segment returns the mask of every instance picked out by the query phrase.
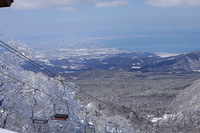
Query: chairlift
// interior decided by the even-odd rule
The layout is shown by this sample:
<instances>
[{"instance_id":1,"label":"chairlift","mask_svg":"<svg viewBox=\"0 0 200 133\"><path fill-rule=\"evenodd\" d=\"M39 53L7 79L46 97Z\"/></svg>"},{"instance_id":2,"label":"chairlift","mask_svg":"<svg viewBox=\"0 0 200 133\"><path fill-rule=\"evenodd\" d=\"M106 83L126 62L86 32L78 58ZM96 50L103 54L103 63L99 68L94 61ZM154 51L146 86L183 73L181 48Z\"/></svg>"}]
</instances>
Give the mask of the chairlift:
<instances>
[{"instance_id":1,"label":"chairlift","mask_svg":"<svg viewBox=\"0 0 200 133\"><path fill-rule=\"evenodd\" d=\"M49 123L48 122L47 116L46 118L45 115L44 111L41 107L37 106L39 107L35 106L33 109L33 117L32 115L33 121L32 119L33 124L37 124L42 125Z\"/></svg>"},{"instance_id":2,"label":"chairlift","mask_svg":"<svg viewBox=\"0 0 200 133\"><path fill-rule=\"evenodd\" d=\"M10 7L12 3L13 2L15 1L12 0L0 0L0 7Z\"/></svg>"},{"instance_id":3,"label":"chairlift","mask_svg":"<svg viewBox=\"0 0 200 133\"><path fill-rule=\"evenodd\" d=\"M69 109L67 103L65 103L61 101L56 101L53 106L54 114L51 118L53 120L62 120L66 121L69 117Z\"/></svg>"},{"instance_id":4,"label":"chairlift","mask_svg":"<svg viewBox=\"0 0 200 133\"><path fill-rule=\"evenodd\" d=\"M42 107L35 107L34 109L33 107L33 111L32 115L33 114L32 118L32 122L35 130L37 130L35 131L39 133L43 132L43 133L47 132L48 128L47 129L48 124L47 126L48 120L46 116L45 118L45 114L43 109L40 108Z\"/></svg>"},{"instance_id":5,"label":"chairlift","mask_svg":"<svg viewBox=\"0 0 200 133\"><path fill-rule=\"evenodd\" d=\"M40 133L41 132L43 133L48 132L48 126L47 122L48 124L48 119L45 114L45 111L43 107L37 104L35 96L36 92L36 90L34 90L33 98L35 102L35 104L32 111L32 121L34 128L36 131L36 132Z\"/></svg>"},{"instance_id":6,"label":"chairlift","mask_svg":"<svg viewBox=\"0 0 200 133\"><path fill-rule=\"evenodd\" d=\"M35 132L42 133L48 132L48 126L47 128L48 124L47 126L48 120L42 119L33 119L33 123L34 129L37 131Z\"/></svg>"},{"instance_id":7,"label":"chairlift","mask_svg":"<svg viewBox=\"0 0 200 133\"><path fill-rule=\"evenodd\" d=\"M106 133L117 133L117 124L113 122L109 121L107 123L106 121L105 128Z\"/></svg>"}]
</instances>

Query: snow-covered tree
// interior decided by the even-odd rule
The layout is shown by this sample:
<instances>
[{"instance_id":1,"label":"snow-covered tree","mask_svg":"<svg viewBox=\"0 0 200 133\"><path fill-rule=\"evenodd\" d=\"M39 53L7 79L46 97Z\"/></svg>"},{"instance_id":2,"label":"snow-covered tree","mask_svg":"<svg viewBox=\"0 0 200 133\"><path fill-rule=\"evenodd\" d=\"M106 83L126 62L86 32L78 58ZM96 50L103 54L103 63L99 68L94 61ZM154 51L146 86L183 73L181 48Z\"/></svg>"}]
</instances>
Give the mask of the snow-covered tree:
<instances>
[{"instance_id":1,"label":"snow-covered tree","mask_svg":"<svg viewBox=\"0 0 200 133\"><path fill-rule=\"evenodd\" d=\"M80 105L78 101L74 99L75 92L69 86L61 77L49 77L41 73L36 73L29 71L24 70L21 66L25 61L11 52L5 52L0 55L0 94L4 99L3 104L3 108L0 112L0 127L3 128L22 133L90 133L105 133L109 132L114 133L138 133L139 131L134 128L130 120L117 113L112 111L108 109L99 109L98 102L94 104L93 102L88 105L87 108L81 105ZM18 51L23 55L33 60L34 60L34 51L27 47L24 43L12 40L7 43ZM66 116L67 119L57 120L61 118L56 118L56 115L60 113Z\"/></svg>"},{"instance_id":2,"label":"snow-covered tree","mask_svg":"<svg viewBox=\"0 0 200 133\"><path fill-rule=\"evenodd\" d=\"M25 61L14 54L10 52L5 52L0 55L0 61L1 65L0 70L0 79L4 84L0 86L0 94L4 99L3 105L3 109L0 115L0 127L23 133L32 132L67 132L82 132L84 127L81 119L78 115L80 110L84 109L74 98L74 93L71 89L66 86L64 82L59 81L51 77L51 78L41 73L36 74L32 72L23 70L21 64ZM53 105L59 104L61 103L67 107L69 118L66 121L62 120L51 120L51 116L55 115L55 110ZM23 43L12 40L7 43L14 48L27 57L33 59L34 52L30 49ZM34 122L34 120L40 120L40 122ZM44 121L44 123L41 122Z\"/></svg>"}]
</instances>

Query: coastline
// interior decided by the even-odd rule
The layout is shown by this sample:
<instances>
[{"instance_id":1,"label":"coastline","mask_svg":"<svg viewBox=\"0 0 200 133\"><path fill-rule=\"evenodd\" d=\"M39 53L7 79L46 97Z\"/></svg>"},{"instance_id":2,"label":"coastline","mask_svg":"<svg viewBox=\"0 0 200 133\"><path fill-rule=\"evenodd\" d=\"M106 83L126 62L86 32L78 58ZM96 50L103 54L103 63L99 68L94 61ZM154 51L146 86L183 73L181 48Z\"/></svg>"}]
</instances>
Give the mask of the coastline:
<instances>
[{"instance_id":1,"label":"coastline","mask_svg":"<svg viewBox=\"0 0 200 133\"><path fill-rule=\"evenodd\" d=\"M95 41L95 44L109 47L113 47L119 49L132 51L145 52L158 52L177 53L186 53L196 51L200 51L200 35L134 35L132 36L122 36L106 38L103 38Z\"/></svg>"}]
</instances>

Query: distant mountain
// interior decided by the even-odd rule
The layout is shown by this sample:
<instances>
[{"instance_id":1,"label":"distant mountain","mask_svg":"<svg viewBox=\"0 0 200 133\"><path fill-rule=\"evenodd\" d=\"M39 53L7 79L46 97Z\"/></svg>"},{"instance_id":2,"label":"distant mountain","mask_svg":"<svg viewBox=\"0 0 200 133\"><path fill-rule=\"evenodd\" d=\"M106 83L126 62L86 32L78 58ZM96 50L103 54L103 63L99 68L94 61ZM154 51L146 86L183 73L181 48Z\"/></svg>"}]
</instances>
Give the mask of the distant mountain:
<instances>
[{"instance_id":1,"label":"distant mountain","mask_svg":"<svg viewBox=\"0 0 200 133\"><path fill-rule=\"evenodd\" d=\"M177 73L200 72L200 51L183 54L174 54L160 53L138 52L122 50L117 49L103 46L96 44L97 39L87 39L80 41L72 41L55 44L54 43L50 44L47 43L42 45L36 44L30 45L38 51L36 59L38 63L56 73L61 73L69 71L78 71L82 70L103 69L120 68L126 69L129 71L139 71L144 73L147 72L168 72ZM27 70L32 70L36 71L30 64L26 64L22 66Z\"/></svg>"},{"instance_id":2,"label":"distant mountain","mask_svg":"<svg viewBox=\"0 0 200 133\"><path fill-rule=\"evenodd\" d=\"M140 70L143 71L160 71L181 72L191 72L200 71L200 51L195 51L197 52L186 53L188 54L183 54L176 56L164 58L157 59L150 63L146 63L147 65L142 66Z\"/></svg>"},{"instance_id":3,"label":"distant mountain","mask_svg":"<svg viewBox=\"0 0 200 133\"><path fill-rule=\"evenodd\" d=\"M171 56L163 58L159 56L158 57L155 53L141 52L122 53L107 57L100 60L94 64L94 59L93 61L89 60L86 61L85 64L86 67L90 65L91 68L102 68L106 69L114 67L127 68L131 71L151 72L172 72L176 73L189 72L200 72L200 51L195 51L197 52L193 52L185 54L180 54L175 56ZM91 67L92 64L93 67Z\"/></svg>"}]
</instances>

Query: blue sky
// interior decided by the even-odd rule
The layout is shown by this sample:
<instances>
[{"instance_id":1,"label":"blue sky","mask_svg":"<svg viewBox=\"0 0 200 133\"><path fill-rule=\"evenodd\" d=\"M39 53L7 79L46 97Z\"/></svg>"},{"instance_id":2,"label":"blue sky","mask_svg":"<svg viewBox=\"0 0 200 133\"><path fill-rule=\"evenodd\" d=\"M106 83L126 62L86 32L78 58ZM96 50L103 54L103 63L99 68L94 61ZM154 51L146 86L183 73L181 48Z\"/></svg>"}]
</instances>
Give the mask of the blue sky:
<instances>
[{"instance_id":1,"label":"blue sky","mask_svg":"<svg viewBox=\"0 0 200 133\"><path fill-rule=\"evenodd\" d=\"M4 36L0 36L0 38L4 40L12 38L26 42L49 41L47 40L54 41L62 40L75 37L89 37L108 36L125 35L147 33L156 33L193 32L200 32L200 0L47 0L14 0L14 2L10 8L0 8L0 33Z\"/></svg>"}]
</instances>

